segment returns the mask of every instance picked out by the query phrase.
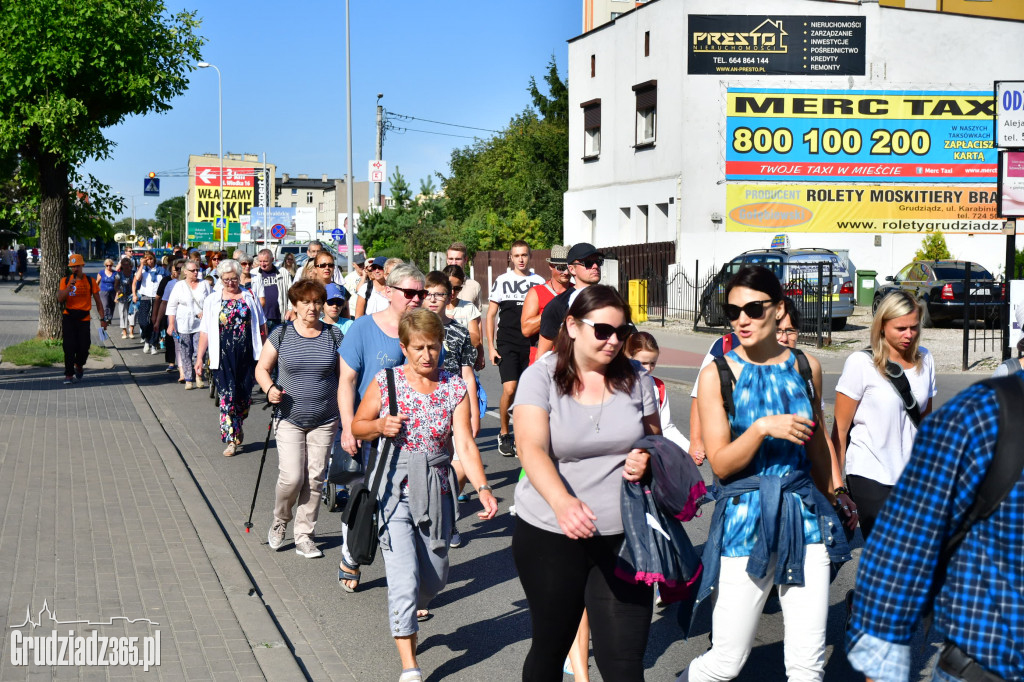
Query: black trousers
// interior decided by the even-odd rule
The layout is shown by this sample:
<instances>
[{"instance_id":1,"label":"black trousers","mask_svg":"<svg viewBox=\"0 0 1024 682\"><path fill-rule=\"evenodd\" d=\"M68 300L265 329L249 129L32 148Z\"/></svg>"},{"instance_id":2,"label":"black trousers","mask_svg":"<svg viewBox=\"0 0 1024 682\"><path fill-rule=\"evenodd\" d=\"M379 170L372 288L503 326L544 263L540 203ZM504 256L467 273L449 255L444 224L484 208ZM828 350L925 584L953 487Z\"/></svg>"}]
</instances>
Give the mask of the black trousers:
<instances>
[{"instance_id":1,"label":"black trousers","mask_svg":"<svg viewBox=\"0 0 1024 682\"><path fill-rule=\"evenodd\" d=\"M91 343L90 324L87 314L76 310L69 310L63 315L62 326L63 338L62 343L64 355L65 376L71 376L75 371L76 366L83 367L87 360Z\"/></svg>"},{"instance_id":2,"label":"black trousers","mask_svg":"<svg viewBox=\"0 0 1024 682\"><path fill-rule=\"evenodd\" d=\"M152 323L152 317L153 307L160 302L156 299L139 297L139 303L136 318L136 320L140 327L141 336L144 341L156 346L159 342L159 329Z\"/></svg>"},{"instance_id":3,"label":"black trousers","mask_svg":"<svg viewBox=\"0 0 1024 682\"><path fill-rule=\"evenodd\" d=\"M653 587L625 582L614 575L616 560L624 535L598 536L582 540L572 540L561 534L543 530L517 519L512 542L514 560L529 605L532 628L532 644L523 666L522 680L532 682L559 682L563 679L562 666L575 637L585 607L588 613L592 634L595 660L603 679L619 682L643 681L644 677L643 661L653 610Z\"/></svg>"},{"instance_id":4,"label":"black trousers","mask_svg":"<svg viewBox=\"0 0 1024 682\"><path fill-rule=\"evenodd\" d=\"M884 504L891 492L892 486L885 485L871 479L855 475L848 475L846 479L850 494L858 509L859 522L864 539L867 539Z\"/></svg>"}]
</instances>

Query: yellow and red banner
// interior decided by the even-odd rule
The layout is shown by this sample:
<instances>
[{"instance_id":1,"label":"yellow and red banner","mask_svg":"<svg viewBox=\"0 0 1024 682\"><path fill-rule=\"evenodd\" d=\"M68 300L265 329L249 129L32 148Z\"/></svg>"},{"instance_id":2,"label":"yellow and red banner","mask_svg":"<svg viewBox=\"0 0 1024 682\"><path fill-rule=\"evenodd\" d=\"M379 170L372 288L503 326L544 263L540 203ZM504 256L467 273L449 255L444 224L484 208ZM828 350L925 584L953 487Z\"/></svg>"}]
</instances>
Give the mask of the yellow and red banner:
<instances>
[{"instance_id":1,"label":"yellow and red banner","mask_svg":"<svg viewBox=\"0 0 1024 682\"><path fill-rule=\"evenodd\" d=\"M784 184L737 184L727 185L727 231L743 232L884 233L982 233L1001 234L1003 223L996 215L996 186L936 185Z\"/></svg>"}]
</instances>

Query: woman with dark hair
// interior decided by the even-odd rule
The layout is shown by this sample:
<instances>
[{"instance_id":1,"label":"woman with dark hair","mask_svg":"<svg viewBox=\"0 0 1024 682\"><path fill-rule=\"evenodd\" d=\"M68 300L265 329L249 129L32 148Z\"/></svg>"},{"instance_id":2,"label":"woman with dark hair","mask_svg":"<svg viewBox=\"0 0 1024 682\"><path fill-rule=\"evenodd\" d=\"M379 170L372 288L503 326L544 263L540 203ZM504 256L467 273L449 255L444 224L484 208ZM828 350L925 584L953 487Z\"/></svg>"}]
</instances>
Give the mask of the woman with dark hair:
<instances>
[{"instance_id":1,"label":"woman with dark hair","mask_svg":"<svg viewBox=\"0 0 1024 682\"><path fill-rule=\"evenodd\" d=\"M136 313L132 311L132 285L134 278L132 259L125 257L120 260L119 268L116 272L115 286L116 290L116 301L118 305L118 315L122 329L121 338L135 338L134 329L136 322Z\"/></svg>"},{"instance_id":2,"label":"woman with dark hair","mask_svg":"<svg viewBox=\"0 0 1024 682\"><path fill-rule=\"evenodd\" d=\"M785 623L785 663L788 680L822 680L824 671L830 563L850 560L849 548L830 500L831 462L821 423L820 406L812 401L798 366L798 352L778 342L777 325L785 314L781 285L774 274L761 266L743 267L726 285L724 310L741 344L700 372L698 404L708 462L720 482L715 491L716 504L703 554L704 569L696 603L700 604L714 592L713 648L694 660L678 679L685 681L731 680L739 674L750 653L764 605L773 585L777 585ZM806 356L816 394L820 395L821 367L813 357ZM725 408L723 397L731 389L730 411ZM729 382L723 395L723 374Z\"/></svg>"},{"instance_id":3,"label":"woman with dark hair","mask_svg":"<svg viewBox=\"0 0 1024 682\"><path fill-rule=\"evenodd\" d=\"M513 555L530 609L533 640L521 674L524 680L561 680L564 660L572 645L585 607L592 623L595 660L604 679L622 681L643 680L643 660L653 607L653 588L620 580L612 574L624 536L620 507L621 479L637 482L646 476L650 454L631 446L646 434L661 434L656 392L649 375L637 371L622 349L633 330L628 307L613 288L596 284L581 291L571 306L552 353L541 358L522 374L514 406L517 448L526 476L517 485L515 496L517 519L513 537Z\"/></svg>"}]
</instances>

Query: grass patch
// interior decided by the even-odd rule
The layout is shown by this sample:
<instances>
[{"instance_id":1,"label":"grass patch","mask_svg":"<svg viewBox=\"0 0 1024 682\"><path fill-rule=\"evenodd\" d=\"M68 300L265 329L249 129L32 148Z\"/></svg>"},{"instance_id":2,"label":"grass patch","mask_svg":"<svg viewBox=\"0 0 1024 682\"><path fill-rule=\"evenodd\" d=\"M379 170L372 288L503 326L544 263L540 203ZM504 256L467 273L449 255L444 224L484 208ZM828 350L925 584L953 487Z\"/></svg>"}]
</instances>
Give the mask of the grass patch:
<instances>
[{"instance_id":1,"label":"grass patch","mask_svg":"<svg viewBox=\"0 0 1024 682\"><path fill-rule=\"evenodd\" d=\"M33 339L7 347L2 350L2 360L21 366L47 367L56 364L62 365L64 361L64 356L61 339ZM109 357L109 351L101 346L91 345L90 350L90 355L98 357Z\"/></svg>"}]
</instances>

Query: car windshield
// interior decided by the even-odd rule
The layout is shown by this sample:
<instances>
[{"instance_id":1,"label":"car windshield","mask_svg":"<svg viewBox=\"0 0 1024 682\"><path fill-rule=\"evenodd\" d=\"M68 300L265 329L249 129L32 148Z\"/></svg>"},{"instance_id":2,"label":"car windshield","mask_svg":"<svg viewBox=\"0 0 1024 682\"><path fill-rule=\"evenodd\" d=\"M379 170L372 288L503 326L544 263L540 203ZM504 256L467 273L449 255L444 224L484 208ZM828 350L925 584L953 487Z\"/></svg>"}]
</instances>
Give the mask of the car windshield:
<instances>
[{"instance_id":1,"label":"car windshield","mask_svg":"<svg viewBox=\"0 0 1024 682\"><path fill-rule=\"evenodd\" d=\"M949 263L935 264L932 266L937 279L942 280L960 280L964 279L965 273L965 263ZM977 263L971 263L971 275L972 279L994 279L991 273Z\"/></svg>"}]
</instances>

